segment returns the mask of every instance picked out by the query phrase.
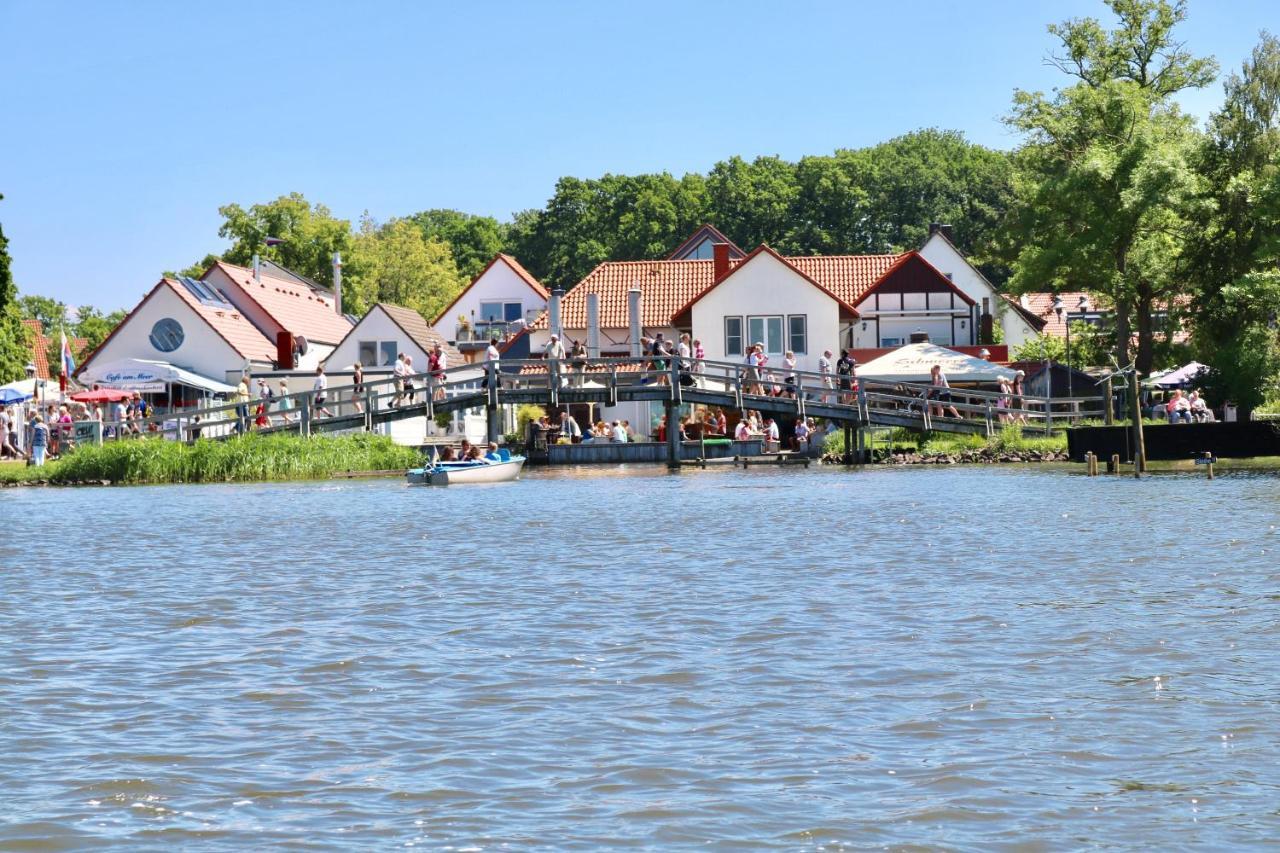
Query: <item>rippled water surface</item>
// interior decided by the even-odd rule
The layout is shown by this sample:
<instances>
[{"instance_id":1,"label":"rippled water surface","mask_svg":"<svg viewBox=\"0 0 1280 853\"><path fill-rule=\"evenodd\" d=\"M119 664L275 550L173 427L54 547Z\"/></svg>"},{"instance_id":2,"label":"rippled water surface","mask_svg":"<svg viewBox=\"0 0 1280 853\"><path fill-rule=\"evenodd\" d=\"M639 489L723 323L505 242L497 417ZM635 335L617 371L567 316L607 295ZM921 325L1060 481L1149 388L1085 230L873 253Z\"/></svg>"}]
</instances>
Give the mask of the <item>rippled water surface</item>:
<instances>
[{"instance_id":1,"label":"rippled water surface","mask_svg":"<svg viewBox=\"0 0 1280 853\"><path fill-rule=\"evenodd\" d=\"M397 482L1 491L0 848L287 848L774 847L787 849L886 846L1043 849L1124 846L1250 846L1280 839L1280 655L1278 651L1280 478L1265 473L1096 480L1049 469L957 469L665 472L653 469L537 473L507 486L411 490Z\"/></svg>"}]
</instances>

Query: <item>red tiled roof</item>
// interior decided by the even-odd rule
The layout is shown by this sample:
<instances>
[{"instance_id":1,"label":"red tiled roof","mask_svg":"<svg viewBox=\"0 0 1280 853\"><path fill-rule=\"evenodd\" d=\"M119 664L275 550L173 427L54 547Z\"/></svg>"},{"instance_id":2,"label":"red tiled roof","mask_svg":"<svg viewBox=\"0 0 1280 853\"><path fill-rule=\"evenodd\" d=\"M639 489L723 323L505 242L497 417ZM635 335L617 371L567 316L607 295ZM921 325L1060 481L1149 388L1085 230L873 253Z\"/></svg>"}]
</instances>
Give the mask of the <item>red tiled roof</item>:
<instances>
[{"instance_id":1,"label":"red tiled roof","mask_svg":"<svg viewBox=\"0 0 1280 853\"><path fill-rule=\"evenodd\" d=\"M297 282L275 277L265 272L261 274L259 283L254 281L252 270L220 261L215 263L255 302L282 327L296 336L303 336L310 341L327 344L338 344L349 332L353 325L346 318L336 313L333 300Z\"/></svg>"},{"instance_id":2,"label":"red tiled roof","mask_svg":"<svg viewBox=\"0 0 1280 853\"><path fill-rule=\"evenodd\" d=\"M670 325L674 315L713 285L713 260L603 262L568 293L562 303L562 327L570 329L586 328L586 293L600 293L600 328L622 329L629 326L627 292L637 286L643 293L641 304L642 322L645 327L665 327ZM787 257L782 258L847 305L854 306L871 287L902 255ZM532 329L547 329L549 319L543 315L532 324ZM741 261L731 261L731 269L735 268Z\"/></svg>"},{"instance_id":3,"label":"red tiled roof","mask_svg":"<svg viewBox=\"0 0 1280 853\"><path fill-rule=\"evenodd\" d=\"M22 323L32 331L31 363L36 366L36 377L42 379L52 379L56 376L50 373L47 354L52 339L44 335L42 321L35 319L24 319ZM67 340L77 362L87 344L87 340L83 338L72 337Z\"/></svg>"},{"instance_id":4,"label":"red tiled roof","mask_svg":"<svg viewBox=\"0 0 1280 853\"><path fill-rule=\"evenodd\" d=\"M438 315L431 323L436 326L443 320L462 297L497 263L501 261L508 267L538 295L544 300L549 300L550 294L548 290L512 256L499 252L484 268Z\"/></svg>"},{"instance_id":5,"label":"red tiled roof","mask_svg":"<svg viewBox=\"0 0 1280 853\"><path fill-rule=\"evenodd\" d=\"M274 362L277 356L277 346L265 336L233 306L218 307L202 302L182 284L167 278L162 280L162 285L166 285L203 319L241 355L251 360L263 362Z\"/></svg>"}]
</instances>

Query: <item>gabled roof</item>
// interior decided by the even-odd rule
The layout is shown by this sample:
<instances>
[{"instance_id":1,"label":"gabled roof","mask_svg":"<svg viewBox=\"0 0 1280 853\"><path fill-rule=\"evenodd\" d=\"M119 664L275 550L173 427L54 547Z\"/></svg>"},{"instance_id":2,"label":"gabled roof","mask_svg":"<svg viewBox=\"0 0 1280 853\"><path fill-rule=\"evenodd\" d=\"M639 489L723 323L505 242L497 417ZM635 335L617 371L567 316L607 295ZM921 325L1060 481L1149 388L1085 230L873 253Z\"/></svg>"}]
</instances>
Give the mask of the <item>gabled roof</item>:
<instances>
[{"instance_id":1,"label":"gabled roof","mask_svg":"<svg viewBox=\"0 0 1280 853\"><path fill-rule=\"evenodd\" d=\"M899 254L872 255L807 256L786 258L790 263L813 279L821 282L833 293L849 305L857 305L865 296L903 256Z\"/></svg>"},{"instance_id":2,"label":"gabled roof","mask_svg":"<svg viewBox=\"0 0 1280 853\"><path fill-rule=\"evenodd\" d=\"M878 290L888 288L902 277L913 275L917 283L922 275L927 283L959 296L968 305L973 306L976 302L956 286L946 275L941 272L916 251L911 251L900 256L880 276L872 286L863 291L859 298L861 302ZM918 288L910 288L907 292L920 292Z\"/></svg>"},{"instance_id":3,"label":"gabled roof","mask_svg":"<svg viewBox=\"0 0 1280 853\"><path fill-rule=\"evenodd\" d=\"M703 224L689 237L667 256L665 260L687 260L692 253L704 242L709 239L713 243L723 243L729 245L729 258L739 260L745 258L747 253L729 239L715 227L709 224Z\"/></svg>"},{"instance_id":4,"label":"gabled roof","mask_svg":"<svg viewBox=\"0 0 1280 853\"><path fill-rule=\"evenodd\" d=\"M129 324L145 304L164 288L169 289L238 354L243 358L263 363L274 363L277 355L275 344L267 338L233 306L219 307L201 302L182 283L163 277L126 316L92 353L85 357L77 369L77 375L113 340L117 333Z\"/></svg>"},{"instance_id":5,"label":"gabled roof","mask_svg":"<svg viewBox=\"0 0 1280 853\"><path fill-rule=\"evenodd\" d=\"M24 319L22 323L32 331L31 363L36 366L36 377L42 379L51 379L55 376L50 373L47 353L52 339L45 335L42 322L36 319ZM85 338L71 337L67 341L77 362L87 343Z\"/></svg>"},{"instance_id":6,"label":"gabled roof","mask_svg":"<svg viewBox=\"0 0 1280 853\"><path fill-rule=\"evenodd\" d=\"M335 344L346 336L352 326L347 318L336 313L333 300L292 279L279 278L263 270L258 282L254 282L252 270L219 260L201 278L207 278L214 268L219 268L239 286L243 292L280 326L295 335L305 337L308 341L327 344Z\"/></svg>"},{"instance_id":7,"label":"gabled roof","mask_svg":"<svg viewBox=\"0 0 1280 853\"><path fill-rule=\"evenodd\" d=\"M939 229L931 232L927 238L924 245L928 244L935 237L939 238L958 255L989 288L993 292L1035 329L1039 332L1044 330L1046 321L1029 310L1018 301L999 291L981 271L971 263L965 253L956 246L946 231Z\"/></svg>"},{"instance_id":8,"label":"gabled roof","mask_svg":"<svg viewBox=\"0 0 1280 853\"><path fill-rule=\"evenodd\" d=\"M628 291L638 287L643 293L641 303L642 325L646 327L668 327L673 315L684 305L714 283L713 260L603 262L564 296L561 306L561 326L568 329L585 329L587 324L586 311L586 294L593 293L599 294L600 328L624 329L629 327ZM548 329L549 317L544 313L529 326L533 330Z\"/></svg>"},{"instance_id":9,"label":"gabled roof","mask_svg":"<svg viewBox=\"0 0 1280 853\"><path fill-rule=\"evenodd\" d=\"M361 324L376 311L382 310L406 336L425 352L429 352L437 342L441 344L449 365L455 365L463 363L465 359L460 351L434 330L418 312L412 309L387 303L376 303L337 345L335 351L348 339L358 335Z\"/></svg>"},{"instance_id":10,"label":"gabled roof","mask_svg":"<svg viewBox=\"0 0 1280 853\"><path fill-rule=\"evenodd\" d=\"M836 301L838 305L849 317L858 317L858 311L835 293L779 254L766 244L760 244L750 255L731 267L727 273L710 286L703 289L679 309L672 314L671 321L678 325L682 325L682 321L693 306L697 302L713 290L728 281L741 270L748 266L754 259L763 254L772 257L793 271L803 279Z\"/></svg>"},{"instance_id":11,"label":"gabled roof","mask_svg":"<svg viewBox=\"0 0 1280 853\"><path fill-rule=\"evenodd\" d=\"M452 309L489 271L496 264L501 262L509 268L543 300L549 300L550 294L546 288L512 256L499 252L485 267L440 313L431 324L436 326L444 319Z\"/></svg>"}]
</instances>

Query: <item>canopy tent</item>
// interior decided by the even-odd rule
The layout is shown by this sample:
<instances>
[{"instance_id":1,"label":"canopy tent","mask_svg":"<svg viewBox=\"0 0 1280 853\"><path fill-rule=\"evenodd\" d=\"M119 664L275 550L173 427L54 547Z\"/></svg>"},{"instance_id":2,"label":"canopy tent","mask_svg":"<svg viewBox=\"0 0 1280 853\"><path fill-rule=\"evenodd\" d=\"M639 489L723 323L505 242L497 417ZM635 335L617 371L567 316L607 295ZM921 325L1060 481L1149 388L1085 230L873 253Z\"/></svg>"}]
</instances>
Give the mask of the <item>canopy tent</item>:
<instances>
[{"instance_id":1,"label":"canopy tent","mask_svg":"<svg viewBox=\"0 0 1280 853\"><path fill-rule=\"evenodd\" d=\"M9 387L0 387L0 404L7 404L20 402L31 399L32 395Z\"/></svg>"},{"instance_id":2,"label":"canopy tent","mask_svg":"<svg viewBox=\"0 0 1280 853\"><path fill-rule=\"evenodd\" d=\"M903 346L858 367L856 373L860 379L887 382L930 382L932 365L939 365L950 383L995 383L1002 378L1012 380L1016 374L1013 369L931 343L920 343Z\"/></svg>"},{"instance_id":3,"label":"canopy tent","mask_svg":"<svg viewBox=\"0 0 1280 853\"><path fill-rule=\"evenodd\" d=\"M28 399L36 395L38 385L44 382L44 389L46 394L51 391L56 395L58 390L58 385L56 381L33 379L18 380L0 387L0 391L8 391L21 395L21 399Z\"/></svg>"},{"instance_id":4,"label":"canopy tent","mask_svg":"<svg viewBox=\"0 0 1280 853\"><path fill-rule=\"evenodd\" d=\"M100 388L95 390L84 391L71 395L70 399L77 402L114 402L119 400L128 399L131 395L129 391L107 388Z\"/></svg>"},{"instance_id":5,"label":"canopy tent","mask_svg":"<svg viewBox=\"0 0 1280 853\"><path fill-rule=\"evenodd\" d=\"M1180 368L1151 376L1145 384L1165 389L1184 388L1195 383L1200 375L1209 370L1207 366L1195 361L1193 361Z\"/></svg>"},{"instance_id":6,"label":"canopy tent","mask_svg":"<svg viewBox=\"0 0 1280 853\"><path fill-rule=\"evenodd\" d=\"M143 392L165 392L168 385L181 384L217 394L230 394L235 392L234 387L173 365L167 362L142 359L122 359L106 364L93 366L92 370L86 370L79 378L82 383L99 385L104 387Z\"/></svg>"}]
</instances>

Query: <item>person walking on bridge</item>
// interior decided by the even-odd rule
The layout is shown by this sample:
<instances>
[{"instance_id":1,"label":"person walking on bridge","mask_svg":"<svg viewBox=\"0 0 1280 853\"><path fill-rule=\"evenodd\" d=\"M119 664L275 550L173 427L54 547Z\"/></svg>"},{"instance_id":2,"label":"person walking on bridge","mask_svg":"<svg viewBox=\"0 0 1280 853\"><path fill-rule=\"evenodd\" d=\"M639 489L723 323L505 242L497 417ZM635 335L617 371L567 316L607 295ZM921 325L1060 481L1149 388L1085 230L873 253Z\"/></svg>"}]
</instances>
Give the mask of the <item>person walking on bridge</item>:
<instances>
[{"instance_id":1,"label":"person walking on bridge","mask_svg":"<svg viewBox=\"0 0 1280 853\"><path fill-rule=\"evenodd\" d=\"M446 380L447 360L447 354L443 351L442 344L437 341L428 357L428 364L429 376L432 386L432 395L434 400L443 400L446 395L444 384Z\"/></svg>"},{"instance_id":2,"label":"person walking on bridge","mask_svg":"<svg viewBox=\"0 0 1280 853\"><path fill-rule=\"evenodd\" d=\"M322 415L326 417L333 417L333 415L326 407L328 382L322 366L317 366L316 371L316 378L313 385L313 395L315 411L318 415Z\"/></svg>"}]
</instances>

